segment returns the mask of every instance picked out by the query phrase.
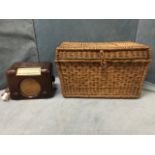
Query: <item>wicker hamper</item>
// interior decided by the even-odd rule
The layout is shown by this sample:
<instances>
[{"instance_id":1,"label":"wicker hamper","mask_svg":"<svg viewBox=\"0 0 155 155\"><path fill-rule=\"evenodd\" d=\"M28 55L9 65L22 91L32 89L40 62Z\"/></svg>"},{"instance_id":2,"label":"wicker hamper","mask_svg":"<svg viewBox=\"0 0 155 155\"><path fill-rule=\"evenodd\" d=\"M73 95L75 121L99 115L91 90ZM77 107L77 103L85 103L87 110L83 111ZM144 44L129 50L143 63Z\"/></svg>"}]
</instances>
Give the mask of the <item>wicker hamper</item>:
<instances>
[{"instance_id":1,"label":"wicker hamper","mask_svg":"<svg viewBox=\"0 0 155 155\"><path fill-rule=\"evenodd\" d=\"M64 97L93 97L116 98L139 98L143 84L147 71L148 65L151 61L151 54L149 46L133 42L111 42L101 43L67 42L63 42L56 50L56 61L58 72L60 79L62 91Z\"/></svg>"}]
</instances>

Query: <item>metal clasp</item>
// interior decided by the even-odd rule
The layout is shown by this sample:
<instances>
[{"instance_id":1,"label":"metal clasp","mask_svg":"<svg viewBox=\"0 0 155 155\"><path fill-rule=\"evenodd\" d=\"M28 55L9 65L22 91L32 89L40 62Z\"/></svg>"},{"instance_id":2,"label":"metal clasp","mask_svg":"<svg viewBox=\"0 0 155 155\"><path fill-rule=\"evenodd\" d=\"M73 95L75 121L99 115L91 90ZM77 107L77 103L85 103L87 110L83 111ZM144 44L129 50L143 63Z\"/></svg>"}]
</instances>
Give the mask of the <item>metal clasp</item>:
<instances>
[{"instance_id":1,"label":"metal clasp","mask_svg":"<svg viewBox=\"0 0 155 155\"><path fill-rule=\"evenodd\" d=\"M104 51L102 50L100 50L100 54L101 64L102 68L105 69L107 68L107 63L104 56Z\"/></svg>"}]
</instances>

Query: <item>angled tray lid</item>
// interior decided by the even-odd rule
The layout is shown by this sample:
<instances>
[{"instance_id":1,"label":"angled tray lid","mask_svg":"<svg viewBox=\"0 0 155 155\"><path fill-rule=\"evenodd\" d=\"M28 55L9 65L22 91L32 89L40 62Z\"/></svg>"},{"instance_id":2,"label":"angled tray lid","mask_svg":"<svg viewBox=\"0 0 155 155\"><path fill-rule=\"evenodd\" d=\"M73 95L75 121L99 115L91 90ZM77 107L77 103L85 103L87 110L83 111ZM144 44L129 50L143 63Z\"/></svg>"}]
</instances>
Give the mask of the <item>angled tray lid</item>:
<instances>
[{"instance_id":1,"label":"angled tray lid","mask_svg":"<svg viewBox=\"0 0 155 155\"><path fill-rule=\"evenodd\" d=\"M149 49L149 46L142 44L134 42L129 42L130 41L126 42L65 42L61 43L59 47L57 47L57 49L74 50L123 50L127 49L125 50L134 49Z\"/></svg>"},{"instance_id":2,"label":"angled tray lid","mask_svg":"<svg viewBox=\"0 0 155 155\"><path fill-rule=\"evenodd\" d=\"M66 60L64 61L71 60L80 61L80 60L84 61L95 60L104 60L113 61L129 60L135 60L142 61L140 60L149 61L151 60L151 54L149 46L142 44L134 42L103 42L105 43L99 42L63 42L58 48L57 46L56 61L63 60L61 61Z\"/></svg>"}]
</instances>

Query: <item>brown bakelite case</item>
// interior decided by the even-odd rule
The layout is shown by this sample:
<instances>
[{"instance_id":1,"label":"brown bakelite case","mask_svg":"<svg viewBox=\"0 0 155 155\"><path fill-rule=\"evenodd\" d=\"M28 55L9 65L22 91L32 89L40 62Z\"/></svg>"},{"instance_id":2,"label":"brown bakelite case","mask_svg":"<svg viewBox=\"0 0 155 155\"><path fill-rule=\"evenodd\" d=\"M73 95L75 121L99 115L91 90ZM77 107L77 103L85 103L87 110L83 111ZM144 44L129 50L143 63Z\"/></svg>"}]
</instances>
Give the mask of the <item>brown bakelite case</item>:
<instances>
[{"instance_id":1,"label":"brown bakelite case","mask_svg":"<svg viewBox=\"0 0 155 155\"><path fill-rule=\"evenodd\" d=\"M18 100L19 99L26 99L47 98L52 97L54 94L53 84L54 80L55 80L53 75L52 74L52 64L47 62L23 62L19 62L14 64L6 71L6 74L8 85L10 92L11 98L14 99Z\"/></svg>"}]
</instances>

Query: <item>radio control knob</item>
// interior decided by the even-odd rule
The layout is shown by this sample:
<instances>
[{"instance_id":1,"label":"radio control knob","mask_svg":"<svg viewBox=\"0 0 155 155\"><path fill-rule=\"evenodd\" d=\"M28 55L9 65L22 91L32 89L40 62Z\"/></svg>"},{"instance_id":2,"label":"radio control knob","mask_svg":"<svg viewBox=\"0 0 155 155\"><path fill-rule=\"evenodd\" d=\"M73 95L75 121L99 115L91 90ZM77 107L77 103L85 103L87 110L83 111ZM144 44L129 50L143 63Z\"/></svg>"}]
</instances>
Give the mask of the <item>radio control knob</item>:
<instances>
[{"instance_id":1,"label":"radio control knob","mask_svg":"<svg viewBox=\"0 0 155 155\"><path fill-rule=\"evenodd\" d=\"M47 94L47 91L44 91L41 93L46 94Z\"/></svg>"},{"instance_id":2,"label":"radio control knob","mask_svg":"<svg viewBox=\"0 0 155 155\"><path fill-rule=\"evenodd\" d=\"M17 96L18 94L18 92L14 92L13 95Z\"/></svg>"}]
</instances>

